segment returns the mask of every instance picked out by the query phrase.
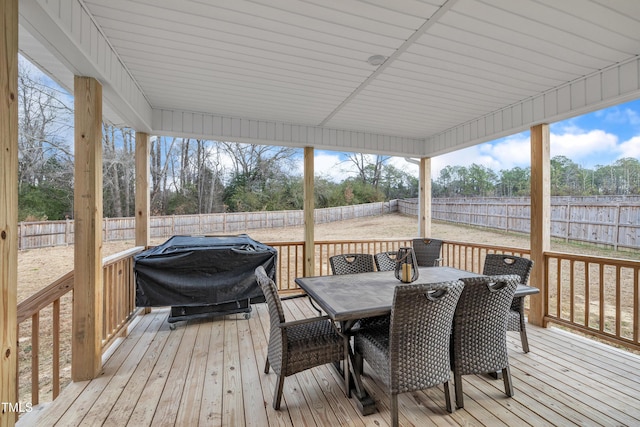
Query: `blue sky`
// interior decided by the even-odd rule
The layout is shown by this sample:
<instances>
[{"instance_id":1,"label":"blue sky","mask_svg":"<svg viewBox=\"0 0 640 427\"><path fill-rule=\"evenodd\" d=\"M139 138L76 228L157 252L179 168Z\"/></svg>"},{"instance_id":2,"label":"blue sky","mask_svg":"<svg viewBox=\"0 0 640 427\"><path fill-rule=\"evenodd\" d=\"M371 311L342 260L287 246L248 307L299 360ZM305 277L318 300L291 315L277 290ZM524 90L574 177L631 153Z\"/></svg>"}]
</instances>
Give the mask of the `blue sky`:
<instances>
[{"instance_id":1,"label":"blue sky","mask_svg":"<svg viewBox=\"0 0 640 427\"><path fill-rule=\"evenodd\" d=\"M563 155L585 168L593 168L598 165L608 165L621 158L627 157L640 158L640 99L567 120L551 124L551 156ZM440 170L447 166L468 166L474 163L486 166L497 172L503 169L510 169L517 166L525 168L530 165L529 131L518 134L440 156L432 158L432 178L437 179ZM344 156L338 152L317 151L315 161L316 173L336 180L340 180L354 174L351 166L344 162ZM392 164L418 176L418 167L408 163L402 158L392 158Z\"/></svg>"}]
</instances>

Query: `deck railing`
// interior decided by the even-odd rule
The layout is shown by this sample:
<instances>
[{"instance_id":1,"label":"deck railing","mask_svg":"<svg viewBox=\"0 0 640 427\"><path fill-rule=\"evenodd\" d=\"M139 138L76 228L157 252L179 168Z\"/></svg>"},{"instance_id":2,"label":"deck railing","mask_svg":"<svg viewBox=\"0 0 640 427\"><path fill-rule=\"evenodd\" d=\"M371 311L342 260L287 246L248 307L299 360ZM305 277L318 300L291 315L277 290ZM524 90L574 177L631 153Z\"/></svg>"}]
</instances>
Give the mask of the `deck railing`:
<instances>
[{"instance_id":1,"label":"deck railing","mask_svg":"<svg viewBox=\"0 0 640 427\"><path fill-rule=\"evenodd\" d=\"M327 241L315 241L315 254L316 268L315 275L330 275L329 258L334 255L352 253L367 253L374 254L379 252L396 250L402 246L411 246L411 239L377 239L371 240ZM304 242L272 242L267 244L275 248L278 252L278 263L276 276L278 288L282 293L297 292L301 291L295 283L295 278L303 276L304 266Z\"/></svg>"},{"instance_id":2,"label":"deck railing","mask_svg":"<svg viewBox=\"0 0 640 427\"><path fill-rule=\"evenodd\" d=\"M72 301L70 297L74 282L74 275L71 271L18 305L17 316L19 343L19 395L21 403L29 401L34 405L39 404L41 392L51 390L51 400L56 398L60 392L61 380L68 380L70 375L71 321L63 322L63 318L70 321L72 313ZM103 326L102 341L104 350L119 336L123 334L129 321L135 313L135 285L133 275L133 256L145 248L136 247L103 259ZM43 318L49 320L41 325ZM31 363L20 363L29 360Z\"/></svg>"},{"instance_id":3,"label":"deck railing","mask_svg":"<svg viewBox=\"0 0 640 427\"><path fill-rule=\"evenodd\" d=\"M607 258L592 256L586 256L557 252L545 252L545 259L547 274L546 286L547 298L545 321L559 324L619 345L640 350L640 261Z\"/></svg>"},{"instance_id":4,"label":"deck railing","mask_svg":"<svg viewBox=\"0 0 640 427\"><path fill-rule=\"evenodd\" d=\"M103 327L102 339L103 351L118 337L123 335L130 320L136 312L135 297L136 292L133 267L133 256L142 251L144 247L136 247L105 258L103 262Z\"/></svg>"},{"instance_id":5,"label":"deck railing","mask_svg":"<svg viewBox=\"0 0 640 427\"><path fill-rule=\"evenodd\" d=\"M640 285L639 281L640 261L633 261L547 252L545 258L548 276L546 281L548 300L545 306L545 321L557 323L611 341L640 350ZM20 360L31 360L30 365L20 366L21 378L31 376L20 383L22 389L32 388L30 400L35 406L40 400L40 393L43 387L51 387L53 400L58 395L63 377L69 379L70 357L60 366L61 354L71 354L65 348L70 348L71 331L69 321L67 331L62 327L61 318L71 319L70 291L74 287L72 271L20 304L18 308L19 329L25 329L20 339L20 350L24 353ZM135 312L135 287L133 275L133 256L143 248L134 248L104 259L104 308L103 349L107 348L118 336L122 335ZM411 238L397 239L333 241L315 241L316 275L330 275L329 258L334 255L348 253L374 253L396 250L401 246L411 246ZM443 265L481 273L486 253L501 253L529 257L531 252L527 249L451 241L445 241L442 250ZM301 292L294 279L303 275L304 257L304 242L266 242L278 251L277 284L282 293ZM40 364L50 359L50 367L46 369L52 380L43 381ZM41 328L40 322L42 310L51 310L51 321ZM19 396L23 402L29 401L28 391ZM30 318L30 325L25 325Z\"/></svg>"},{"instance_id":6,"label":"deck railing","mask_svg":"<svg viewBox=\"0 0 640 427\"><path fill-rule=\"evenodd\" d=\"M491 253L498 253L529 258L531 253L529 249L471 243L452 241L444 241L441 255L443 259L442 265L448 266L477 273L482 273L485 256Z\"/></svg>"}]
</instances>

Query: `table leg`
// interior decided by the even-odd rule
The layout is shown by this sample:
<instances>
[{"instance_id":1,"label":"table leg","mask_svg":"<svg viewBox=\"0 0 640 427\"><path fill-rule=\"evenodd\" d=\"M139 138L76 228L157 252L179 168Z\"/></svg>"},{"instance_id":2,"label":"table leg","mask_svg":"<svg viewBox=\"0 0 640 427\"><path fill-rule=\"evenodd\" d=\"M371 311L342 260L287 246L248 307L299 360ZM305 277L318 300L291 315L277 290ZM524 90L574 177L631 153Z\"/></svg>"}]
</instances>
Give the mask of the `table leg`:
<instances>
[{"instance_id":1,"label":"table leg","mask_svg":"<svg viewBox=\"0 0 640 427\"><path fill-rule=\"evenodd\" d=\"M374 413L376 410L375 400L370 396L364 387L360 374L361 370L361 366L356 362L354 353L350 352L350 360L352 367L354 390L354 395L357 400L356 404L362 415L368 415Z\"/></svg>"},{"instance_id":2,"label":"table leg","mask_svg":"<svg viewBox=\"0 0 640 427\"><path fill-rule=\"evenodd\" d=\"M340 326L342 331L348 338L347 352L345 360L345 368L341 371L339 363L333 363L340 374L345 380L346 396L357 398L357 406L362 415L368 415L374 413L376 409L375 401L368 393L364 387L362 381L360 374L360 369L357 365L351 346L350 332L354 322L341 322ZM348 368L350 364L351 369Z\"/></svg>"}]
</instances>

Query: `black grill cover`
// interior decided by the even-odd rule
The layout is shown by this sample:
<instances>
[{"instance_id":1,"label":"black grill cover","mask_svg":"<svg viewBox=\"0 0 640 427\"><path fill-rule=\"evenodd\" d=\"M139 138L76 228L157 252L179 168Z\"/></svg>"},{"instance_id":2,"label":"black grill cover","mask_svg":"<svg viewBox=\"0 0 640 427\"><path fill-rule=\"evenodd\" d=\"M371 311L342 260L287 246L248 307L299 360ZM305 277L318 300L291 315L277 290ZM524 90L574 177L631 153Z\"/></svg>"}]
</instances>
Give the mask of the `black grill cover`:
<instances>
[{"instance_id":1,"label":"black grill cover","mask_svg":"<svg viewBox=\"0 0 640 427\"><path fill-rule=\"evenodd\" d=\"M236 236L173 236L163 244L143 252L134 257L134 268L136 279L136 305L140 307L163 306L198 306L224 303L248 299L254 302L264 302L264 296L255 279L254 269L262 265L270 277L275 280L277 253L275 249L254 240L245 234Z\"/></svg>"}]
</instances>

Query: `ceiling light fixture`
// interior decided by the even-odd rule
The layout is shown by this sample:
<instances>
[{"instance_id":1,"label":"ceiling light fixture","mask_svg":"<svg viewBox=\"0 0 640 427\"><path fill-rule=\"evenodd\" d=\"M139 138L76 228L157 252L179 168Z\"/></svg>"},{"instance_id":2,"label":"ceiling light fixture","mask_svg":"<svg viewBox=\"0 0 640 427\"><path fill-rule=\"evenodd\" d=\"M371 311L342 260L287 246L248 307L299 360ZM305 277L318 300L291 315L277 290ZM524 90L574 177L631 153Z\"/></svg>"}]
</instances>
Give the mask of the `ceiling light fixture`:
<instances>
[{"instance_id":1,"label":"ceiling light fixture","mask_svg":"<svg viewBox=\"0 0 640 427\"><path fill-rule=\"evenodd\" d=\"M372 55L374 56L370 56L367 60L368 63L373 66L378 66L385 62L386 58L385 56L381 55Z\"/></svg>"}]
</instances>

